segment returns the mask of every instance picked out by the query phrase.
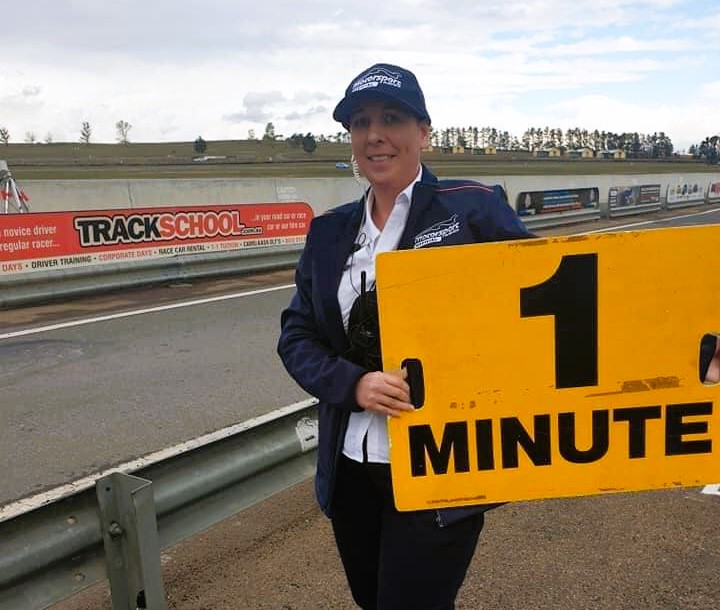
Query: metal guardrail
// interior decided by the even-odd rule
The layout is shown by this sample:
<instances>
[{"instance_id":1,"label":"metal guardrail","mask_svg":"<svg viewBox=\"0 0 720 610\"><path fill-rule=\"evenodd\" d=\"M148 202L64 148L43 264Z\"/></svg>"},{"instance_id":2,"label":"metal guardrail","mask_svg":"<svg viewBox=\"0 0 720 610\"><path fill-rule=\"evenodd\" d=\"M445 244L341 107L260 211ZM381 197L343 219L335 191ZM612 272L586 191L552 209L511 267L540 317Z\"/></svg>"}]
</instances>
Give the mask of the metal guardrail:
<instances>
[{"instance_id":1,"label":"metal guardrail","mask_svg":"<svg viewBox=\"0 0 720 610\"><path fill-rule=\"evenodd\" d=\"M521 219L526 226L530 229L540 229L552 227L563 226L601 219L602 215L600 209L594 209L590 210L583 210L570 213L554 213L542 214L535 216L522 216Z\"/></svg>"},{"instance_id":2,"label":"metal guardrail","mask_svg":"<svg viewBox=\"0 0 720 610\"><path fill-rule=\"evenodd\" d=\"M165 607L160 574L160 548L165 548L309 477L314 473L317 443L316 401L311 399L282 410L228 436L149 464L133 472L112 472L98 478L86 488L48 504L0 522L0 610L33 610L45 608L105 578L110 580L114 610L161 609Z\"/></svg>"},{"instance_id":3,"label":"metal guardrail","mask_svg":"<svg viewBox=\"0 0 720 610\"><path fill-rule=\"evenodd\" d=\"M178 255L174 257L98 265L73 269L55 269L45 272L34 272L15 275L0 276L0 308L14 307L37 302L144 285L206 277L245 273L265 272L295 267L303 245L266 247L223 253Z\"/></svg>"}]
</instances>

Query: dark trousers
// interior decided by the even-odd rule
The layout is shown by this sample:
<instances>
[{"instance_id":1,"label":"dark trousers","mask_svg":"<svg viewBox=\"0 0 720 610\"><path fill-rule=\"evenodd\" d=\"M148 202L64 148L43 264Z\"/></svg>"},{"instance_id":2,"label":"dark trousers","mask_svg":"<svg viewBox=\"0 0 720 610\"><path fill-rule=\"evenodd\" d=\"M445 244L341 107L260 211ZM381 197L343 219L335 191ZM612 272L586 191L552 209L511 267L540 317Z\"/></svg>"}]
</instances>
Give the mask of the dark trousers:
<instances>
[{"instance_id":1,"label":"dark trousers","mask_svg":"<svg viewBox=\"0 0 720 610\"><path fill-rule=\"evenodd\" d=\"M333 499L332 524L337 545L354 599L363 610L454 610L454 602L471 560L484 522L482 513L449 526L439 527L434 510L399 512L394 506L389 465L356 462L343 456L339 467Z\"/></svg>"}]
</instances>

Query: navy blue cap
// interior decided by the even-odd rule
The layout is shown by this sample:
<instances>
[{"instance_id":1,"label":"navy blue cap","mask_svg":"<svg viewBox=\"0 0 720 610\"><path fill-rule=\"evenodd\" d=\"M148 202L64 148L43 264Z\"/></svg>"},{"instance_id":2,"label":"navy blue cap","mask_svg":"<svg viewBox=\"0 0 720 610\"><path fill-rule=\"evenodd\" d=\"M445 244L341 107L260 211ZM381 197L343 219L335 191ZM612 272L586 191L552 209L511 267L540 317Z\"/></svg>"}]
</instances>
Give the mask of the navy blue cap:
<instances>
[{"instance_id":1,"label":"navy blue cap","mask_svg":"<svg viewBox=\"0 0 720 610\"><path fill-rule=\"evenodd\" d=\"M347 88L343 99L339 102L334 111L333 118L347 128L349 127L351 115L360 105L364 101L377 99L391 101L396 103L420 119L430 123L430 117L427 111L423 93L414 74L408 70L400 67L388 64L376 64L356 76Z\"/></svg>"}]
</instances>

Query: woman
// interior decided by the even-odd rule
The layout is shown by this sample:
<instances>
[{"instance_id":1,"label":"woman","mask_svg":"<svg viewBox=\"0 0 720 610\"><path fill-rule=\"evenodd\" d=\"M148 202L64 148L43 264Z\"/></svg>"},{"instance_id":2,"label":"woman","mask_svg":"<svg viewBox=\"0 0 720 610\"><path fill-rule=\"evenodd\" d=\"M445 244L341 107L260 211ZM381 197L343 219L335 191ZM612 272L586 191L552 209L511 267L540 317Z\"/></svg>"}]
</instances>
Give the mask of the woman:
<instances>
[{"instance_id":1,"label":"woman","mask_svg":"<svg viewBox=\"0 0 720 610\"><path fill-rule=\"evenodd\" d=\"M363 198L336 208L313 220L296 273L296 293L282 316L278 353L288 371L301 387L319 400L319 441L316 492L321 507L331 519L336 542L355 602L365 610L452 610L483 525L483 507L399 512L394 507L388 455L387 419L412 409L406 380L381 370L376 310L373 299L376 255L383 251L531 237L507 203L502 189L468 181L438 181L420 162L421 151L428 143L431 123L421 88L412 72L391 64L376 64L353 79L332 115L350 131L353 155L371 186Z\"/></svg>"}]
</instances>

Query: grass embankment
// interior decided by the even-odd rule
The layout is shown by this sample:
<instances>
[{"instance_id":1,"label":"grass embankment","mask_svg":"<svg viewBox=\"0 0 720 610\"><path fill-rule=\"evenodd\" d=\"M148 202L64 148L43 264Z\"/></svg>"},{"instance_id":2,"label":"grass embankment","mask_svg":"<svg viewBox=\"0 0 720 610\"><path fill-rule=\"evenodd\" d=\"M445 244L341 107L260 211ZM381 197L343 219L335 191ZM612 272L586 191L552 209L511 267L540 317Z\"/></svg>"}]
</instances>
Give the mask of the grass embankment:
<instances>
[{"instance_id":1,"label":"grass embankment","mask_svg":"<svg viewBox=\"0 0 720 610\"><path fill-rule=\"evenodd\" d=\"M234 141L209 141L204 155L224 157L203 162L192 161L198 155L193 149L193 142L109 144L54 143L50 144L12 144L0 147L0 159L6 159L17 181L39 179L105 179L246 178L340 177L350 175L350 170L336 170L335 162L350 160L350 145L320 141L311 155L284 142L236 140ZM676 173L704 172L713 169L705 163L678 156L668 160L612 160L553 158L537 159L528 153L520 152L491 155L451 154L435 151L424 153L424 159L438 176L613 174Z\"/></svg>"}]
</instances>

